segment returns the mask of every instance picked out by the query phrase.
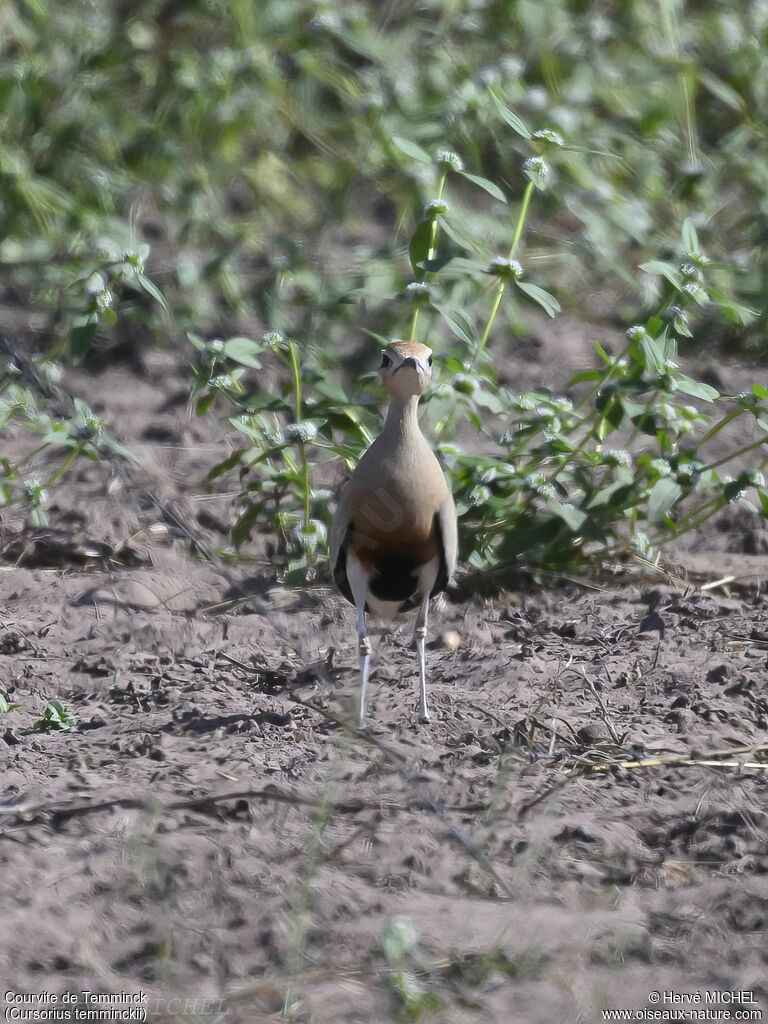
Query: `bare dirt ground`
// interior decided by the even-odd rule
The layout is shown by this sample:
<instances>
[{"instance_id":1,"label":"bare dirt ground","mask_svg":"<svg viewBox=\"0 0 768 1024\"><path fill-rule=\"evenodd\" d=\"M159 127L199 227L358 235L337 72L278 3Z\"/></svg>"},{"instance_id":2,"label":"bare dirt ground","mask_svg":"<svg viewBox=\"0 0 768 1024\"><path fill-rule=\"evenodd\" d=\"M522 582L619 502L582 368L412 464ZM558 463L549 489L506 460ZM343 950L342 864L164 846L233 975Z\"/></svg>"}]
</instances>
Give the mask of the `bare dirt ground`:
<instances>
[{"instance_id":1,"label":"bare dirt ground","mask_svg":"<svg viewBox=\"0 0 768 1024\"><path fill-rule=\"evenodd\" d=\"M376 640L368 737L349 729L358 676L351 610L331 592L287 593L261 568L207 566L140 491L112 479L103 466L83 464L57 492L48 546L16 539L13 516L2 522L5 565L0 574L0 688L18 708L0 717L0 751L5 765L0 811L0 994L18 1008L20 994L41 994L43 1008L61 1008L64 993L135 994L154 1021L308 1021L325 1024L406 1020L530 1024L603 1020L605 1009L632 1010L638 1019L768 1019L768 719L765 531L747 515L730 513L674 555L675 576L653 578L629 567L612 581L557 581L484 600L451 601L435 618L429 659L432 724L417 726L415 662L407 625ZM148 354L142 363L69 374L65 384L105 415L115 434L144 459L142 473L214 547L224 543L228 496L205 496L198 483L216 457L216 437L184 410L188 355ZM523 389L555 366L562 379L588 359L583 337L564 358L564 336L535 333L507 370ZM60 699L79 719L72 732L38 731L32 726L52 697ZM83 555L85 538L114 547L128 541L117 562ZM751 370L717 366L728 386L740 391ZM640 1011L681 1009L709 1017L641 1017ZM736 583L700 589L728 574ZM249 598L227 607L237 589ZM440 637L457 632L458 648Z\"/></svg>"}]
</instances>

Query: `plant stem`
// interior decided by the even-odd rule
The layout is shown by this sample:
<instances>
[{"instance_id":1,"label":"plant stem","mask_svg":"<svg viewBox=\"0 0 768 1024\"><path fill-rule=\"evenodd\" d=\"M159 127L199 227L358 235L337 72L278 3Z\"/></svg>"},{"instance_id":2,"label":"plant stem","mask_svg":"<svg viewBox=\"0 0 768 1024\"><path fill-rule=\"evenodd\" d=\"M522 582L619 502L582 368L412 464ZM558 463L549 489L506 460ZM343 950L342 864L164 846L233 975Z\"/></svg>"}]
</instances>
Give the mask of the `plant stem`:
<instances>
[{"instance_id":1,"label":"plant stem","mask_svg":"<svg viewBox=\"0 0 768 1024\"><path fill-rule=\"evenodd\" d=\"M421 305L417 305L414 311L412 319L410 335L410 340L415 342L416 338L416 333L419 317Z\"/></svg>"},{"instance_id":2,"label":"plant stem","mask_svg":"<svg viewBox=\"0 0 768 1024\"><path fill-rule=\"evenodd\" d=\"M758 447L763 446L766 442L766 438L761 438L729 453L721 458L709 464L703 468L702 472L710 471Z\"/></svg>"},{"instance_id":3,"label":"plant stem","mask_svg":"<svg viewBox=\"0 0 768 1024\"><path fill-rule=\"evenodd\" d=\"M525 190L512 243L509 254L510 260L514 257L521 237L527 213L534 187L533 181L529 181Z\"/></svg>"},{"instance_id":4,"label":"plant stem","mask_svg":"<svg viewBox=\"0 0 768 1024\"><path fill-rule=\"evenodd\" d=\"M76 445L70 452L58 468L42 485L43 488L48 488L60 478L67 468L83 450L84 445Z\"/></svg>"},{"instance_id":5,"label":"plant stem","mask_svg":"<svg viewBox=\"0 0 768 1024\"><path fill-rule=\"evenodd\" d=\"M699 446L710 440L721 430L727 425L748 410L740 408L728 414L703 435L699 442Z\"/></svg>"},{"instance_id":6,"label":"plant stem","mask_svg":"<svg viewBox=\"0 0 768 1024\"><path fill-rule=\"evenodd\" d=\"M480 341L473 355L468 368L471 371L476 361L482 353L485 347L500 306L505 289L505 278L499 278L496 294L486 326ZM533 182L529 180L524 193L509 253L510 261L514 256L521 238L534 186Z\"/></svg>"},{"instance_id":7,"label":"plant stem","mask_svg":"<svg viewBox=\"0 0 768 1024\"><path fill-rule=\"evenodd\" d=\"M301 377L297 349L295 342L289 341L289 355L293 378L295 402L295 419L297 423L301 422L302 416L302 394Z\"/></svg>"},{"instance_id":8,"label":"plant stem","mask_svg":"<svg viewBox=\"0 0 768 1024\"><path fill-rule=\"evenodd\" d=\"M308 534L311 515L311 490L309 468L304 441L298 441L302 475L303 527L304 532ZM295 403L295 417L297 424L302 421L302 390L300 369L296 344L292 340L289 344L290 360L293 376Z\"/></svg>"},{"instance_id":9,"label":"plant stem","mask_svg":"<svg viewBox=\"0 0 768 1024\"><path fill-rule=\"evenodd\" d=\"M427 255L428 261L435 258L437 249L438 227L438 220L436 216L432 221L430 232L430 242ZM443 194L448 172L447 164L442 171L439 183L438 190L437 199L441 201Z\"/></svg>"},{"instance_id":10,"label":"plant stem","mask_svg":"<svg viewBox=\"0 0 768 1024\"><path fill-rule=\"evenodd\" d=\"M438 231L439 231L438 219L436 216L432 221L430 229L430 241L427 254L427 259L431 260L435 258L437 250ZM414 310L412 318L410 333L410 340L415 341L421 306L419 302ZM447 178L448 172L448 165L444 166L439 180L437 198L442 199Z\"/></svg>"}]
</instances>

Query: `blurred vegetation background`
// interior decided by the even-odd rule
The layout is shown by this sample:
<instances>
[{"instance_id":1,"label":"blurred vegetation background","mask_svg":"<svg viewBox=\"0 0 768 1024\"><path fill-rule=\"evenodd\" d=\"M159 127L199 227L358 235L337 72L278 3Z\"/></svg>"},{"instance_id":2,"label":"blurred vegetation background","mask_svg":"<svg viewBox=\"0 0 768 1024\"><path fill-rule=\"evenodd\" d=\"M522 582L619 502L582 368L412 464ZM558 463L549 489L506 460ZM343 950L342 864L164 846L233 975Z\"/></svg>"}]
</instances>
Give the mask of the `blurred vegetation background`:
<instances>
[{"instance_id":1,"label":"blurred vegetation background","mask_svg":"<svg viewBox=\"0 0 768 1024\"><path fill-rule=\"evenodd\" d=\"M699 482L708 459L692 459L680 477L679 443L695 415L667 401L676 390L710 401L714 390L670 380L677 342L692 336L676 302L695 306L695 340L760 357L765 355L768 228L768 9L767 0L632 0L564 3L553 0L386 0L382 3L305 0L82 0L64 5L35 0L6 0L0 12L0 300L45 367L124 344L177 346L199 370L191 386L201 414L224 392L236 414L230 422L251 444L229 455L209 479L244 464L260 467L234 529L237 544L270 515L264 490L288 496L289 520L270 524L306 555L320 544L330 496L310 482L307 445L323 430L327 454L354 460L376 426L353 412L361 400L328 379L366 336L406 336L415 329L414 303L430 305L429 337L446 352L455 394L432 405L432 430L448 442L461 398L464 420L479 423L479 408L520 421L513 451L528 458L524 473L509 474L510 442L486 464L445 449L468 519L464 552L478 568L502 558L475 546L478 529L505 535L503 560L536 549L541 562L564 560L584 539L603 542L614 519L637 520L655 488L651 520L671 528L675 502ZM509 253L513 231L525 221L524 264L534 281L499 289L499 326L518 333L518 304L533 299L552 316L559 307L590 323L649 326L630 343L628 366L608 357L602 373L618 391L574 419L566 407L513 403L482 359L475 370L489 387L484 398L459 378L485 348L496 278L488 276L489 261ZM619 427L655 438L660 451L630 501L632 467L603 461L601 442ZM287 383L281 401L243 395L242 375L258 367L267 348L283 360ZM441 251L428 267L413 257L425 206L441 195L450 165L449 203L440 215ZM81 453L101 428L81 406L75 426L36 428L49 439ZM0 419L39 417L8 374L3 385L17 387L0 410ZM548 174L533 202L525 161L545 155ZM3 503L19 495L20 477L4 459ZM512 514L510 502L542 471L544 477ZM578 447L585 472L570 479L566 469ZM740 408L756 415L764 387ZM292 422L302 428L275 436L275 424ZM425 277L443 291L413 291ZM548 508L544 525L534 512L540 499ZM250 345L264 331L273 342Z\"/></svg>"},{"instance_id":2,"label":"blurred vegetation background","mask_svg":"<svg viewBox=\"0 0 768 1024\"><path fill-rule=\"evenodd\" d=\"M724 266L729 288L745 305L765 309L768 233L768 2L659 0L593 3L546 0L437 0L375 2L84 0L63 5L34 0L6 0L0 11L0 257L5 292L47 313L46 337L82 356L92 334L72 329L95 323L102 334L117 329L111 309L154 340L182 339L186 331L225 333L246 318L331 346L360 311L385 335L399 315L391 302L408 280L406 264L391 257L405 250L422 204L434 192L433 172L395 144L400 137L431 151L442 145L460 153L468 169L496 181L513 201L526 186L520 167L532 148L500 120L497 98L536 129L552 129L577 148L557 151L551 190L532 213L527 262L539 256L537 278L578 316L621 322L637 320L650 296L637 293L637 265L672 250L684 217L691 215L711 260ZM509 226L473 198L474 227L490 252L508 249ZM765 318L733 331L713 310L711 332L724 341L765 350ZM147 266L145 278L166 297L168 318L125 265L126 253Z\"/></svg>"}]
</instances>

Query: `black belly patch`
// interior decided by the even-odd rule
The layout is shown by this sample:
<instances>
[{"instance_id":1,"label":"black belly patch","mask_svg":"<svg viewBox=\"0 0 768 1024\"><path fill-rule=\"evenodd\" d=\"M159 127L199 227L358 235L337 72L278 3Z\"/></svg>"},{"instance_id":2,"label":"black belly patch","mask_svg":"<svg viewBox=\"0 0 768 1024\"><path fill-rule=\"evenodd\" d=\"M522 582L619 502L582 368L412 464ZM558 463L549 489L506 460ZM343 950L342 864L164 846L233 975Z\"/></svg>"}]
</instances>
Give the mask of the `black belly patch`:
<instances>
[{"instance_id":1,"label":"black belly patch","mask_svg":"<svg viewBox=\"0 0 768 1024\"><path fill-rule=\"evenodd\" d=\"M374 572L369 583L369 590L372 596L379 600L402 603L410 602L416 594L419 582L418 573L420 566L415 559L406 555L392 553L376 557Z\"/></svg>"}]
</instances>

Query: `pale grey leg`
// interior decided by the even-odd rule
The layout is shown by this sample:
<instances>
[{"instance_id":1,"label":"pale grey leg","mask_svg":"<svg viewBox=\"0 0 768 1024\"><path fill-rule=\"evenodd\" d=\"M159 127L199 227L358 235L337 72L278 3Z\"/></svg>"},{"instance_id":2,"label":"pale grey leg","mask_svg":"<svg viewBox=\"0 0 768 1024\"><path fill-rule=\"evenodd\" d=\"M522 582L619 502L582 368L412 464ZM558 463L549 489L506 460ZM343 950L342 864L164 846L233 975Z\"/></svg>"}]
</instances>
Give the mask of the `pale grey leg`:
<instances>
[{"instance_id":1,"label":"pale grey leg","mask_svg":"<svg viewBox=\"0 0 768 1024\"><path fill-rule=\"evenodd\" d=\"M426 691L426 668L425 647L429 601L428 595L423 601L419 609L415 629L415 638L419 667L420 702L419 707L419 720L424 723L430 720L428 711Z\"/></svg>"},{"instance_id":2,"label":"pale grey leg","mask_svg":"<svg viewBox=\"0 0 768 1024\"><path fill-rule=\"evenodd\" d=\"M367 635L365 619L364 603L358 610L358 628L360 663L360 687L358 721L358 728L362 730L365 726L365 699L369 670L371 650L370 640Z\"/></svg>"},{"instance_id":3,"label":"pale grey leg","mask_svg":"<svg viewBox=\"0 0 768 1024\"><path fill-rule=\"evenodd\" d=\"M358 717L358 728L365 729L365 701L369 670L371 651L371 647L366 628L365 609L368 585L368 576L359 564L354 560L350 559L347 568L347 576L357 612L360 665L360 691Z\"/></svg>"}]
</instances>

